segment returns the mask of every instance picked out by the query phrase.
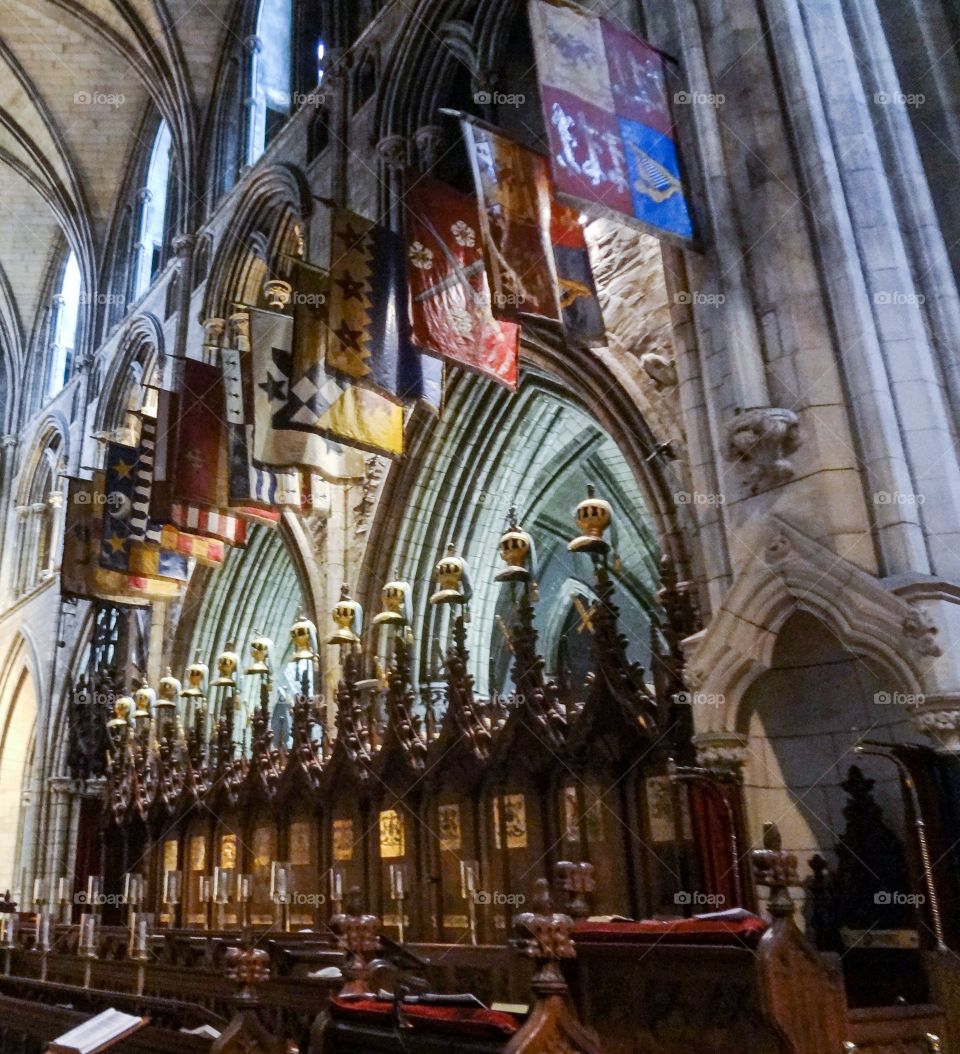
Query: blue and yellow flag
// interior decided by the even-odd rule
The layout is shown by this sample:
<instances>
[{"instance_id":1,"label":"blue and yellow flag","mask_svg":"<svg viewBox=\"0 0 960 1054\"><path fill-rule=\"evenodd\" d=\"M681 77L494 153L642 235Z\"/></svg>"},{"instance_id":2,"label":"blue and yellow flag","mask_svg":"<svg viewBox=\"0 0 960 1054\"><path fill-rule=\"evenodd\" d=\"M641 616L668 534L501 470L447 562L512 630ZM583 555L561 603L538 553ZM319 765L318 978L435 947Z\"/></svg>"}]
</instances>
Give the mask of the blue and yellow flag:
<instances>
[{"instance_id":1,"label":"blue and yellow flag","mask_svg":"<svg viewBox=\"0 0 960 1054\"><path fill-rule=\"evenodd\" d=\"M105 483L105 496L101 537L100 563L102 567L123 572L128 569L139 462L139 452L137 448L110 441L107 448Z\"/></svg>"}]
</instances>

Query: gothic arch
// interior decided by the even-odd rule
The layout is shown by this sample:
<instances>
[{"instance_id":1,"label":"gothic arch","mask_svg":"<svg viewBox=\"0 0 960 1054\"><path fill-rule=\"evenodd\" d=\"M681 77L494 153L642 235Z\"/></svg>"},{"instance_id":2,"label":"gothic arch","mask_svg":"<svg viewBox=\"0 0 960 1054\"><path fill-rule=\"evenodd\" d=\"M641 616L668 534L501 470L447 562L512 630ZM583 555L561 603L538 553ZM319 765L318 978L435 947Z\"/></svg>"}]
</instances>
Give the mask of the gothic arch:
<instances>
[{"instance_id":1,"label":"gothic arch","mask_svg":"<svg viewBox=\"0 0 960 1054\"><path fill-rule=\"evenodd\" d=\"M748 717L741 705L751 684L771 668L779 634L791 615L806 611L824 625L847 650L889 674L892 690L918 694L923 691L925 667L939 654L935 630L922 609L881 586L874 577L860 570L815 539L815 531L773 515L743 542L752 555L735 580L708 629L687 640L688 661L685 679L692 692L722 701L722 705L693 707L700 739L745 734Z\"/></svg>"},{"instance_id":2,"label":"gothic arch","mask_svg":"<svg viewBox=\"0 0 960 1054\"><path fill-rule=\"evenodd\" d=\"M35 658L25 639L17 635L0 669L0 884L4 889L13 887L19 877L23 851L30 849L21 842L25 816L23 797L32 766L36 724L39 707L40 689Z\"/></svg>"},{"instance_id":3,"label":"gothic arch","mask_svg":"<svg viewBox=\"0 0 960 1054\"><path fill-rule=\"evenodd\" d=\"M140 399L143 384L151 377L155 369L162 365L165 349L162 323L153 313L145 312L133 318L128 324L121 339L118 350L112 359L108 376L104 380L102 392L97 408L95 431L110 432L124 425L124 416L129 410L139 408L140 403L133 407L131 399Z\"/></svg>"},{"instance_id":4,"label":"gothic arch","mask_svg":"<svg viewBox=\"0 0 960 1054\"><path fill-rule=\"evenodd\" d=\"M236 303L256 304L260 301L264 278L282 276L288 269L283 257L297 255L302 232L301 225L313 211L311 193L303 173L290 164L267 165L248 182L227 225L227 232L217 247L205 292L201 318L228 317Z\"/></svg>"}]
</instances>

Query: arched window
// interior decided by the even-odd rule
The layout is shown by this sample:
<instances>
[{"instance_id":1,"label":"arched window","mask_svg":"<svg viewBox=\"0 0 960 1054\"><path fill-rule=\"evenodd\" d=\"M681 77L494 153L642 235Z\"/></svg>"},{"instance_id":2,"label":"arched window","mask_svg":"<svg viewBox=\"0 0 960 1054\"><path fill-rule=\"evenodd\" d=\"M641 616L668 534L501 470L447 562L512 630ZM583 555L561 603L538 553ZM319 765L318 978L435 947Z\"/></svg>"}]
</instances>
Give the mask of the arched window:
<instances>
[{"instance_id":1,"label":"arched window","mask_svg":"<svg viewBox=\"0 0 960 1054\"><path fill-rule=\"evenodd\" d=\"M150 155L145 185L141 193L140 227L137 251L136 272L132 298L137 299L148 289L153 278L162 265L166 225L166 214L171 158L171 139L169 127L164 120L159 126Z\"/></svg>"},{"instance_id":2,"label":"arched window","mask_svg":"<svg viewBox=\"0 0 960 1054\"><path fill-rule=\"evenodd\" d=\"M75 254L72 250L68 255L61 279L59 290L55 296L51 318L50 349L46 388L46 397L51 397L60 392L70 378L75 351L81 290L81 280L79 264Z\"/></svg>"},{"instance_id":3,"label":"arched window","mask_svg":"<svg viewBox=\"0 0 960 1054\"><path fill-rule=\"evenodd\" d=\"M257 19L255 37L252 43L253 57L251 75L250 114L247 153L247 164L254 164L289 116L291 105L292 69L291 61L293 12L291 0L262 0Z\"/></svg>"}]
</instances>

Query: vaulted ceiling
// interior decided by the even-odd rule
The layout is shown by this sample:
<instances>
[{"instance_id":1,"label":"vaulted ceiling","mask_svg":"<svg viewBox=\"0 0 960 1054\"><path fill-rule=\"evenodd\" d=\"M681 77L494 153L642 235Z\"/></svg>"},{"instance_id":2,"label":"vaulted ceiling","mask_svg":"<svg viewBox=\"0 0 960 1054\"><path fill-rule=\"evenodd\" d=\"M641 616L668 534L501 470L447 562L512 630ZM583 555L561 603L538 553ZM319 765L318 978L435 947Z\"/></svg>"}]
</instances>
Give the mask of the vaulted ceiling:
<instances>
[{"instance_id":1,"label":"vaulted ceiling","mask_svg":"<svg viewBox=\"0 0 960 1054\"><path fill-rule=\"evenodd\" d=\"M20 373L49 293L48 278L69 247L77 252L86 292L94 291L122 184L134 157L146 151L158 114L168 121L182 172L196 171L197 131L202 125L236 0L0 0L0 353L4 358L4 375L11 384Z\"/></svg>"}]
</instances>

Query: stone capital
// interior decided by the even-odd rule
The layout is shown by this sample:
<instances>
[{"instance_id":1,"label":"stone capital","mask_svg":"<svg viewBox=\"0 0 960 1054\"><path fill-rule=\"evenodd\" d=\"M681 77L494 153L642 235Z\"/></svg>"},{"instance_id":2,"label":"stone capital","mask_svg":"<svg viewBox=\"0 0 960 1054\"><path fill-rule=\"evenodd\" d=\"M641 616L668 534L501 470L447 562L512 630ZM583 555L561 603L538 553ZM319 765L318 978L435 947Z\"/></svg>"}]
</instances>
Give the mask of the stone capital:
<instances>
[{"instance_id":1,"label":"stone capital","mask_svg":"<svg viewBox=\"0 0 960 1054\"><path fill-rule=\"evenodd\" d=\"M694 736L694 743L698 764L705 769L739 775L747 761L750 754L747 735L733 731L718 730L702 732Z\"/></svg>"}]
</instances>

